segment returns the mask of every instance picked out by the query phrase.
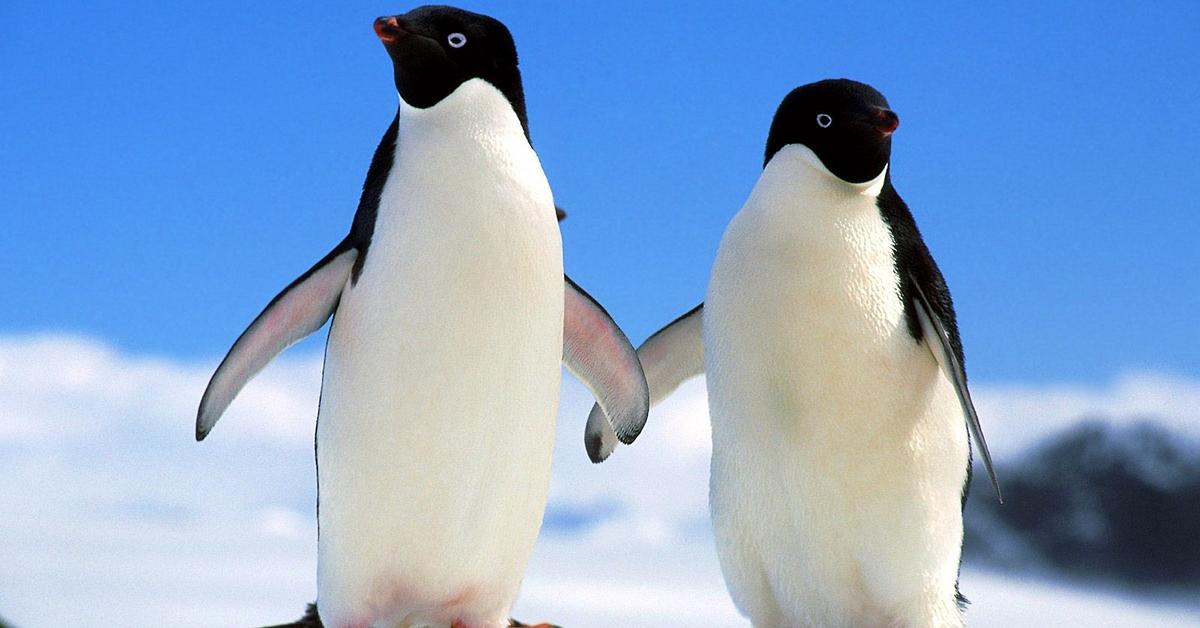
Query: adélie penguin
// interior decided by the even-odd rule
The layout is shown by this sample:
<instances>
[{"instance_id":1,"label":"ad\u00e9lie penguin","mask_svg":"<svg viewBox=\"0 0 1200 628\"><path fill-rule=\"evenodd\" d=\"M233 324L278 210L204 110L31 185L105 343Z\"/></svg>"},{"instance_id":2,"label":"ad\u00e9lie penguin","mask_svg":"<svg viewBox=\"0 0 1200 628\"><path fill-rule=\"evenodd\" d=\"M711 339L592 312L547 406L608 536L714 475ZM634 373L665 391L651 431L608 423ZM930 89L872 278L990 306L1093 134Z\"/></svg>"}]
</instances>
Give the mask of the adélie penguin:
<instances>
[{"instance_id":1,"label":"ad\u00e9lie penguin","mask_svg":"<svg viewBox=\"0 0 1200 628\"><path fill-rule=\"evenodd\" d=\"M710 483L711 516L722 570L736 606L757 626L961 626L964 618L957 583L963 534L962 515L970 472L969 432L974 438L999 499L999 488L966 383L962 347L948 287L890 177L891 138L900 121L883 96L869 85L847 80L827 80L796 88L780 104L769 133L763 173L722 238L704 303L654 334L639 349L654 405L686 379L704 373L707 379L713 443ZM589 418L586 441L593 461L609 456L619 439L598 406Z\"/></svg>"},{"instance_id":2,"label":"ad\u00e9lie penguin","mask_svg":"<svg viewBox=\"0 0 1200 628\"><path fill-rule=\"evenodd\" d=\"M516 48L507 27L493 18L449 7L421 7L402 15L377 19L375 29L393 62L400 108L373 156L349 235L276 297L237 340L213 376L197 411L196 437L202 440L245 383L281 351L334 316L327 343L316 434L318 493L318 613L328 627L420 627L488 628L505 625L540 526L547 497L561 369L563 363L594 392L618 432L637 435L649 409L647 387L636 353L606 311L563 274L561 240L550 188L530 142Z\"/></svg>"}]
</instances>

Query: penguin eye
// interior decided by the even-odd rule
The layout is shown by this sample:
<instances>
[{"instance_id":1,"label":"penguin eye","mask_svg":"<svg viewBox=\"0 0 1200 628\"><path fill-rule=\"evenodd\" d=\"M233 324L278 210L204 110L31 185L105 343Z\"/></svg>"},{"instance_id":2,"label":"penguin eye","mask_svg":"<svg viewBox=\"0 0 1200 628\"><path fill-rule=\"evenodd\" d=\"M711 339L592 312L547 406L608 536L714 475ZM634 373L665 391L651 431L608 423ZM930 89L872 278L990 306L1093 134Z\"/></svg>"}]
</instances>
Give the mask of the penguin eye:
<instances>
[{"instance_id":1,"label":"penguin eye","mask_svg":"<svg viewBox=\"0 0 1200 628\"><path fill-rule=\"evenodd\" d=\"M456 32L448 35L447 40L448 44L453 48L461 48L466 45L467 39L465 35L461 33Z\"/></svg>"},{"instance_id":2,"label":"penguin eye","mask_svg":"<svg viewBox=\"0 0 1200 628\"><path fill-rule=\"evenodd\" d=\"M825 113L821 113L816 116L816 120L817 124L820 128L827 128L831 125L833 121L832 117Z\"/></svg>"}]
</instances>

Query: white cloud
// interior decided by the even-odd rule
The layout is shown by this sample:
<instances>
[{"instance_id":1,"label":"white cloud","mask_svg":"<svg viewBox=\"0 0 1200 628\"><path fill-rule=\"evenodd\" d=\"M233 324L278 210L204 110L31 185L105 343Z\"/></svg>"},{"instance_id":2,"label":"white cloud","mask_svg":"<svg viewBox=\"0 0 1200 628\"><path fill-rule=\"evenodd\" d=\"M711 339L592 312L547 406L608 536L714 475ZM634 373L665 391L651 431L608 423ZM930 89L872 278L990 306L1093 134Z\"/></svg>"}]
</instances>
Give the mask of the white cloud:
<instances>
[{"instance_id":1,"label":"white cloud","mask_svg":"<svg viewBox=\"0 0 1200 628\"><path fill-rule=\"evenodd\" d=\"M194 442L194 411L213 364L190 364L123 354L102 343L74 336L0 337L0 513L0 615L20 626L71 626L242 625L270 623L297 614L314 594L315 529L311 434L320 369L319 358L283 360L250 385L206 443Z\"/></svg>"},{"instance_id":2,"label":"white cloud","mask_svg":"<svg viewBox=\"0 0 1200 628\"><path fill-rule=\"evenodd\" d=\"M294 618L315 595L315 537L312 432L320 378L320 356L286 356L252 381L204 444L193 440L194 410L214 363L187 363L124 354L101 342L76 336L0 337L0 533L0 615L21 626L162 626L260 625ZM708 424L703 380L690 382L655 412L641 438L600 466L588 463L581 440L590 400L584 387L564 379L550 512L582 513L583 525L548 526L531 561L523 594L515 610L519 617L571 626L744 626L725 593L707 523ZM977 386L976 394L996 452L1016 451L1014 444L1069 424L1075 415L1096 409L1109 415L1152 414L1186 430L1199 423L1200 381L1139 374L1105 387ZM1023 604L1052 604L1065 626L1092 608L1113 608L1105 617L1136 618L1135 625L1155 625L1159 607L967 572L963 587L975 600L974 625L1024 625L1024 621L1003 622Z\"/></svg>"},{"instance_id":3,"label":"white cloud","mask_svg":"<svg viewBox=\"0 0 1200 628\"><path fill-rule=\"evenodd\" d=\"M195 415L197 400L216 364L183 364L163 359L123 355L106 344L75 336L41 335L22 337L0 337L0 396L4 401L0 442L80 442L138 425L148 429L169 429L188 436L192 428L184 417ZM282 445L311 442L321 370L320 357L280 360L243 391L222 421L220 431L245 431L254 437Z\"/></svg>"},{"instance_id":4,"label":"white cloud","mask_svg":"<svg viewBox=\"0 0 1200 628\"><path fill-rule=\"evenodd\" d=\"M1121 425L1148 418L1177 433L1200 439L1200 380L1154 373L1131 373L1122 375L1105 385L1058 384L1038 385L993 384L971 387L992 453L1000 458L1019 454L1032 444L1077 422L1082 417L1090 417Z\"/></svg>"}]
</instances>

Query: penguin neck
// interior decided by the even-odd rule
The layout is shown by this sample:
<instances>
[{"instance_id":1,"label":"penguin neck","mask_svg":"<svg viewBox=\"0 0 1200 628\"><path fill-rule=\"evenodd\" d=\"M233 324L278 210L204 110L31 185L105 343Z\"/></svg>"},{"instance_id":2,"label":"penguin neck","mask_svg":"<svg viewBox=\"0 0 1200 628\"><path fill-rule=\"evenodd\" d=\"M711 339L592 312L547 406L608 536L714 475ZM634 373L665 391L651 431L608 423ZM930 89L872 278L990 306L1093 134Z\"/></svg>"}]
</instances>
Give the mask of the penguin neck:
<instances>
[{"instance_id":1,"label":"penguin neck","mask_svg":"<svg viewBox=\"0 0 1200 628\"><path fill-rule=\"evenodd\" d=\"M765 167L743 210L754 222L760 222L780 239L823 239L836 235L831 229L837 230L848 221L863 219L879 219L878 200L887 180L888 165L874 179L861 183L846 182L830 172L811 149L794 143L779 150Z\"/></svg>"},{"instance_id":2,"label":"penguin neck","mask_svg":"<svg viewBox=\"0 0 1200 628\"><path fill-rule=\"evenodd\" d=\"M529 147L529 142L524 124L511 103L500 90L482 79L476 78L463 82L457 89L433 106L426 108L412 107L400 97L398 116L400 142L407 142L411 140L419 143L427 137L433 141L474 140L485 148L501 148L497 144L507 145L509 141L518 139Z\"/></svg>"},{"instance_id":3,"label":"penguin neck","mask_svg":"<svg viewBox=\"0 0 1200 628\"><path fill-rule=\"evenodd\" d=\"M780 149L764 169L762 178L766 178L774 165L775 172L771 172L771 177L782 176L791 179L794 183L811 189L820 188L826 189L830 195L843 196L857 196L877 198L883 189L890 166L886 164L876 177L861 183L848 182L839 178L830 171L812 149L802 144L793 144Z\"/></svg>"},{"instance_id":4,"label":"penguin neck","mask_svg":"<svg viewBox=\"0 0 1200 628\"><path fill-rule=\"evenodd\" d=\"M448 250L470 250L475 257L521 243L539 241L548 233L558 234L550 189L539 161L525 137L521 123L501 91L479 79L466 82L439 103L427 108L415 108L401 102L397 116L391 166L378 195L379 200L370 229L371 250L361 272L368 273L374 259L376 265L407 263L415 257L414 239L423 240L421 246L434 246L427 253L431 258Z\"/></svg>"}]
</instances>

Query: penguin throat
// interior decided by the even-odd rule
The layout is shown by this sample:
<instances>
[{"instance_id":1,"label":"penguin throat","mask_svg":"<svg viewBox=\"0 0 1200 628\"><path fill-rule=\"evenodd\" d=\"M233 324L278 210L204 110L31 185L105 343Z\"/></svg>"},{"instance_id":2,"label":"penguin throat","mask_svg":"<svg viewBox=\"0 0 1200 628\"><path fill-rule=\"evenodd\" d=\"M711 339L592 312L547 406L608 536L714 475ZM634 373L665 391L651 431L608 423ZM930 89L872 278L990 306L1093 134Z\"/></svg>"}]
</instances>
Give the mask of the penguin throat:
<instances>
[{"instance_id":1,"label":"penguin throat","mask_svg":"<svg viewBox=\"0 0 1200 628\"><path fill-rule=\"evenodd\" d=\"M823 175L840 183L850 192L865 196L876 197L881 193L890 164L886 164L877 176L867 181L859 183L847 182L831 172L824 164L814 151L802 144L793 144L784 147L780 152L788 151L794 153L797 158Z\"/></svg>"},{"instance_id":2,"label":"penguin throat","mask_svg":"<svg viewBox=\"0 0 1200 628\"><path fill-rule=\"evenodd\" d=\"M528 139L521 119L506 96L492 84L481 78L472 78L462 83L452 92L433 106L422 108L412 106L400 96L399 101L399 116L402 130L405 126L414 125L437 129L439 133L452 133L463 132L476 136L515 132Z\"/></svg>"}]
</instances>

